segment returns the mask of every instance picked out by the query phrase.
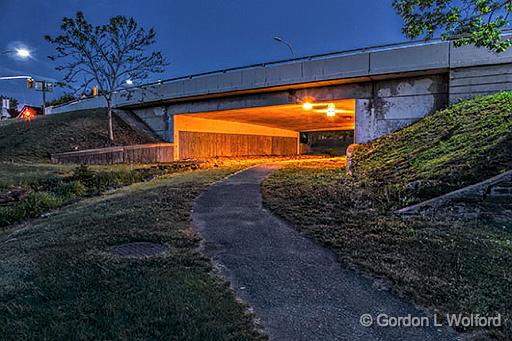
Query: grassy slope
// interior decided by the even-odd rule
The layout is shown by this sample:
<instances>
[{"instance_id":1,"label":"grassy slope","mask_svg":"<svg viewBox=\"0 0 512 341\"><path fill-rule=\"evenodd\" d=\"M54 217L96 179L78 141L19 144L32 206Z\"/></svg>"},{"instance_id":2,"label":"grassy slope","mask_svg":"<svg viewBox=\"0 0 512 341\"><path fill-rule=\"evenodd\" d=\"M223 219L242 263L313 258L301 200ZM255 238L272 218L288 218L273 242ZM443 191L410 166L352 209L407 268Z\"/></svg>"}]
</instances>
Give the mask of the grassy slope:
<instances>
[{"instance_id":1,"label":"grassy slope","mask_svg":"<svg viewBox=\"0 0 512 341\"><path fill-rule=\"evenodd\" d=\"M439 111L406 128L358 148L354 156L355 175L362 179L369 179L387 186L388 191L401 195L405 191L407 183L417 180L422 180L421 187L410 200L417 201L439 195L485 179L512 168L512 92L498 94L461 102L447 109Z\"/></svg>"},{"instance_id":2,"label":"grassy slope","mask_svg":"<svg viewBox=\"0 0 512 341\"><path fill-rule=\"evenodd\" d=\"M76 340L147 340L152 339L181 340L249 340L261 338L254 331L250 317L244 313L244 307L237 303L225 284L210 275L211 265L197 250L199 238L191 229L190 218L191 201L207 185L233 171L230 167L221 169L190 172L123 189L111 196L90 199L54 213L48 218L27 223L8 233L0 233L0 334L3 340L71 339ZM109 254L111 246L132 241L150 241L170 245L170 253L145 259L116 258Z\"/></svg>"},{"instance_id":3,"label":"grassy slope","mask_svg":"<svg viewBox=\"0 0 512 341\"><path fill-rule=\"evenodd\" d=\"M417 302L444 312L489 315L502 314L507 320L505 328L491 331L500 339L512 339L512 224L498 226L483 222L461 222L413 219L403 220L391 213L394 208L442 193L483 179L510 168L512 160L512 94L504 93L461 103L432 115L410 127L360 148L356 156L356 177L348 177L338 168L326 167L325 163L287 167L275 173L264 182L263 192L266 205L310 236L335 250L340 260L386 280L387 285L394 292L412 297ZM421 191L411 192L406 189L408 182L422 180Z\"/></svg>"},{"instance_id":4,"label":"grassy slope","mask_svg":"<svg viewBox=\"0 0 512 341\"><path fill-rule=\"evenodd\" d=\"M139 135L122 121L114 116L114 132L115 140L112 145L108 139L107 128L107 117L104 110L86 110L38 118L30 123L21 122L0 126L0 162L10 161L23 162L35 162L48 161L51 153L70 151L77 149L99 148L114 145L125 145L156 142L156 140L149 140Z\"/></svg>"}]
</instances>

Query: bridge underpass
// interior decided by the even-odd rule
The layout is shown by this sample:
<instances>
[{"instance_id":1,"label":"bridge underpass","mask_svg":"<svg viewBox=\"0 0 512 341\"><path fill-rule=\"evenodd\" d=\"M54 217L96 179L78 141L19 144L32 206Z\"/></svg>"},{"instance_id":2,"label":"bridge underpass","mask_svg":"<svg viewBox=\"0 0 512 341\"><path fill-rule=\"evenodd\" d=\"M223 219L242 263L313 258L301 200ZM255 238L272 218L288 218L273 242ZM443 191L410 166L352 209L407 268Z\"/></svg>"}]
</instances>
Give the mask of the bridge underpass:
<instances>
[{"instance_id":1,"label":"bridge underpass","mask_svg":"<svg viewBox=\"0 0 512 341\"><path fill-rule=\"evenodd\" d=\"M203 158L217 156L283 155L289 155L303 153L310 150L306 140L300 138L300 133L347 131L353 131L355 124L355 109L356 101L351 99L323 102L305 101L304 103L204 112L174 115L174 133L175 159Z\"/></svg>"},{"instance_id":2,"label":"bridge underpass","mask_svg":"<svg viewBox=\"0 0 512 341\"><path fill-rule=\"evenodd\" d=\"M134 86L115 94L113 102L116 109L126 111L145 125L164 141L175 144L173 158L225 155L239 155L296 153L302 149L299 141L300 131L340 131L348 128L341 113L329 122L324 115L314 116L315 111L307 112L301 109L302 103L309 98L318 103L334 103L338 109L348 102L352 108L352 126L355 143L366 143L405 127L433 112L461 99L512 89L512 49L498 56L473 46L457 47L446 40L387 45L238 67L186 76ZM52 109L56 113L104 107L106 102L97 96L86 100L75 101Z\"/></svg>"}]
</instances>

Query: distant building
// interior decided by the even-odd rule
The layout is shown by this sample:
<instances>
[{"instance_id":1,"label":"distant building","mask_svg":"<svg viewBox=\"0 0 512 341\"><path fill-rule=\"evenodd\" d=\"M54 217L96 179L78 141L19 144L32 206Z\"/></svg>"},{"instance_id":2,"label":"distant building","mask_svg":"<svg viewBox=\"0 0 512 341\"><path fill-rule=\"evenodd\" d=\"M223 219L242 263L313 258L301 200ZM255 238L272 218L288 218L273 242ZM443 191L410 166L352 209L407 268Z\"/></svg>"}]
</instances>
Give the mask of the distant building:
<instances>
[{"instance_id":1,"label":"distant building","mask_svg":"<svg viewBox=\"0 0 512 341\"><path fill-rule=\"evenodd\" d=\"M15 117L17 114L15 109L11 107L11 102L9 98L2 98L2 101L0 111L0 119L7 119L13 117Z\"/></svg>"}]
</instances>

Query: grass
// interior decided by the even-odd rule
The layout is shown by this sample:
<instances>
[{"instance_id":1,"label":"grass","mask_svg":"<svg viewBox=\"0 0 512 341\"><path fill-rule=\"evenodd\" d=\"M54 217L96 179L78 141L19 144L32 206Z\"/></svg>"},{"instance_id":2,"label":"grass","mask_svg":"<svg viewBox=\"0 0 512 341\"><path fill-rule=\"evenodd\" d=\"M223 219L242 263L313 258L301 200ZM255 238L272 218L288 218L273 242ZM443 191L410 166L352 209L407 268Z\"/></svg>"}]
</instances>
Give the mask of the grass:
<instances>
[{"instance_id":1,"label":"grass","mask_svg":"<svg viewBox=\"0 0 512 341\"><path fill-rule=\"evenodd\" d=\"M50 210L80 199L86 196L92 196L101 194L109 190L154 178L154 177L177 172L193 168L194 164L189 162L177 162L172 164L134 167L129 165L112 167L113 166L91 168L86 166L78 166L72 169L68 166L10 164L0 174L0 196L9 195L13 189L23 196L17 200L12 201L0 206L0 228L7 226L23 219L38 217L42 214ZM9 176L10 172L15 172L14 175Z\"/></svg>"},{"instance_id":2,"label":"grass","mask_svg":"<svg viewBox=\"0 0 512 341\"><path fill-rule=\"evenodd\" d=\"M114 145L127 145L160 142L156 139L149 139L140 135L121 120L114 116L114 135L115 139L113 143L108 139L107 126L107 115L103 109L96 109L73 112L38 118L30 122L19 122L6 125L0 125L0 162L44 162L49 160L50 154L69 151L106 147Z\"/></svg>"},{"instance_id":3,"label":"grass","mask_svg":"<svg viewBox=\"0 0 512 341\"><path fill-rule=\"evenodd\" d=\"M437 196L496 175L512 168L512 93L506 92L464 101L428 116L409 127L367 144L361 145L354 154L354 174L359 180L371 179L381 191L386 191L388 195L396 197L395 204L402 206ZM414 181L421 184L412 192L407 184Z\"/></svg>"},{"instance_id":4,"label":"grass","mask_svg":"<svg viewBox=\"0 0 512 341\"><path fill-rule=\"evenodd\" d=\"M73 165L59 165L39 163L34 163L30 164L24 163L15 163L5 162L0 164L0 190L3 190L13 186L29 186L33 184L36 184L47 178L63 176L71 174L74 167Z\"/></svg>"},{"instance_id":5,"label":"grass","mask_svg":"<svg viewBox=\"0 0 512 341\"><path fill-rule=\"evenodd\" d=\"M484 331L482 338L512 339L512 231L512 222L502 225L486 221L456 221L438 218L434 220L418 218L404 220L392 213L396 208L444 193L481 180L509 169L512 163L512 94L504 93L463 102L427 117L414 125L371 143L361 146L356 150L354 176L347 176L341 166L322 162L287 166L271 175L263 184L263 194L265 205L309 236L334 250L341 262L379 278L383 286L398 294L412 298L415 302L441 313L479 314L485 316L502 315L506 322L501 328ZM407 183L421 181L419 190L408 188ZM460 330L469 333L482 331Z\"/></svg>"},{"instance_id":6,"label":"grass","mask_svg":"<svg viewBox=\"0 0 512 341\"><path fill-rule=\"evenodd\" d=\"M118 190L115 194L88 199L54 212L48 218L34 220L0 233L0 334L3 340L36 340L49 339L98 340L252 340L261 339L243 305L237 303L226 283L211 275L212 265L197 250L200 239L191 229L190 216L191 202L204 187L239 168L222 167L217 169L201 170L170 175L147 183L138 184ZM110 251L113 246L133 241L146 241L166 244L169 248L168 253L148 258L122 258L111 256Z\"/></svg>"},{"instance_id":7,"label":"grass","mask_svg":"<svg viewBox=\"0 0 512 341\"><path fill-rule=\"evenodd\" d=\"M38 164L1 163L4 167L0 168L0 200L4 197L12 197L12 192L21 193L21 198L0 205L0 229L19 221L25 219L38 217L52 209L57 208L86 197L99 195L110 190L136 183L147 181L157 177L190 170L207 169L229 167L245 167L264 162L282 161L289 158L273 157L253 157L236 159L218 158L200 161L179 161L163 164L127 165L93 166L81 166ZM292 157L290 162L295 162Z\"/></svg>"},{"instance_id":8,"label":"grass","mask_svg":"<svg viewBox=\"0 0 512 341\"><path fill-rule=\"evenodd\" d=\"M263 191L266 206L305 233L335 251L341 262L370 273L375 277L383 279L386 287L398 294L411 297L419 304L442 312L470 314L475 313L492 316L499 313L507 319L507 325L502 329L492 331L495 336L504 340L512 338L512 254L512 223L508 226L490 225L484 222L474 222L410 219L405 221L387 212L384 205L368 189L357 185L339 169L329 169L318 163L316 169L312 164L308 167L290 166L276 172L264 182Z\"/></svg>"}]
</instances>

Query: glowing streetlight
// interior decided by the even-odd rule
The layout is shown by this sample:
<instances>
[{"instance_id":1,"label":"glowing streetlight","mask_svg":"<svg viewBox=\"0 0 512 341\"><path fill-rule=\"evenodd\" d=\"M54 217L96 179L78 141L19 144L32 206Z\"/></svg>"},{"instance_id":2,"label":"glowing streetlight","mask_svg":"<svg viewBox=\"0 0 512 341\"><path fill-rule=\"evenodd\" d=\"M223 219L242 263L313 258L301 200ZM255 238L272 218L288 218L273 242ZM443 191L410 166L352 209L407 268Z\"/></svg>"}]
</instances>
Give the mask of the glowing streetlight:
<instances>
[{"instance_id":1,"label":"glowing streetlight","mask_svg":"<svg viewBox=\"0 0 512 341\"><path fill-rule=\"evenodd\" d=\"M129 80L126 80L126 84L129 85L133 85L133 81L131 79L127 79Z\"/></svg>"},{"instance_id":2,"label":"glowing streetlight","mask_svg":"<svg viewBox=\"0 0 512 341\"><path fill-rule=\"evenodd\" d=\"M309 111L313 109L313 104L310 102L304 102L303 105L303 109Z\"/></svg>"},{"instance_id":3,"label":"glowing streetlight","mask_svg":"<svg viewBox=\"0 0 512 341\"><path fill-rule=\"evenodd\" d=\"M24 48L20 48L15 50L18 57L25 59L25 58L29 58L31 56L30 51Z\"/></svg>"},{"instance_id":4,"label":"glowing streetlight","mask_svg":"<svg viewBox=\"0 0 512 341\"><path fill-rule=\"evenodd\" d=\"M326 115L329 117L334 117L336 114L336 107L334 103L329 103L327 108Z\"/></svg>"},{"instance_id":5,"label":"glowing streetlight","mask_svg":"<svg viewBox=\"0 0 512 341\"><path fill-rule=\"evenodd\" d=\"M24 59L29 58L31 55L30 51L24 48L17 48L19 49L12 50L8 50L1 52L0 51L0 55L12 54L16 54L19 58Z\"/></svg>"}]
</instances>

